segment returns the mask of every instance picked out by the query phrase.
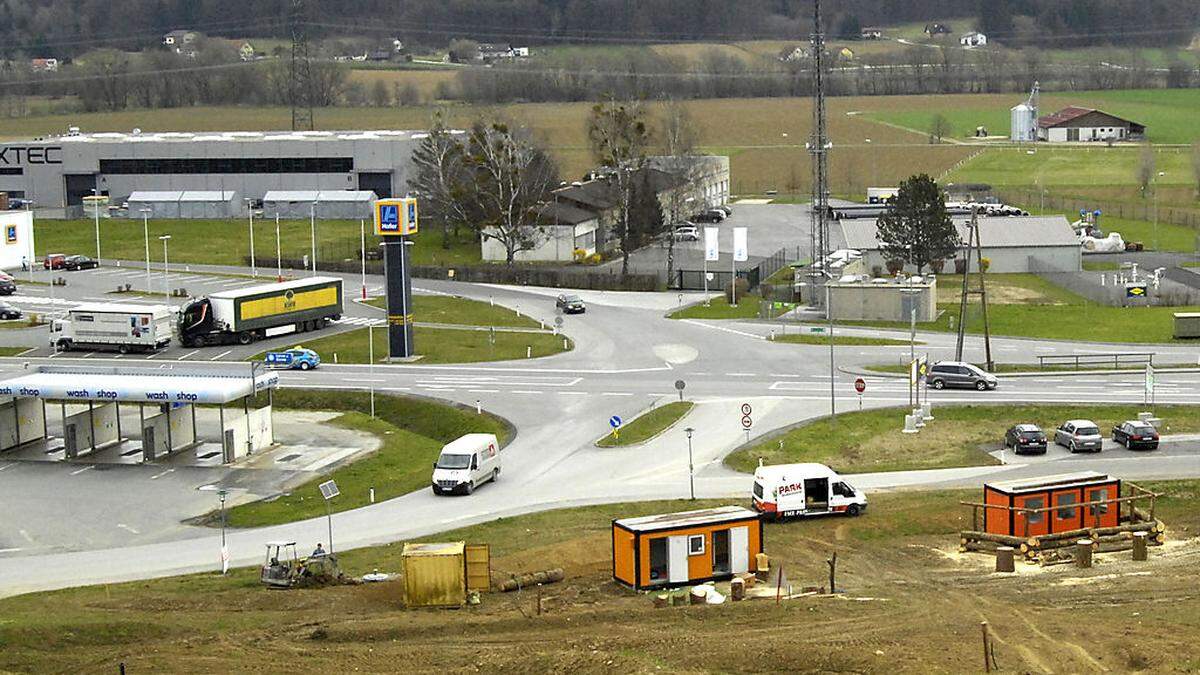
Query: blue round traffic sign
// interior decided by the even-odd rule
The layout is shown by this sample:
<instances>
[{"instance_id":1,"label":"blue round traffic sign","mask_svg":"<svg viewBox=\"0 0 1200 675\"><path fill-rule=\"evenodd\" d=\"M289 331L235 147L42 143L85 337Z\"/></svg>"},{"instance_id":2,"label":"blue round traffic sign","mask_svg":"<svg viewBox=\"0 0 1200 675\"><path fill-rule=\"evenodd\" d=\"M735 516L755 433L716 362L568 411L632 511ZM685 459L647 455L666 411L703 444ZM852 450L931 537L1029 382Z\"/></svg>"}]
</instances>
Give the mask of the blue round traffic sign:
<instances>
[{"instance_id":1,"label":"blue round traffic sign","mask_svg":"<svg viewBox=\"0 0 1200 675\"><path fill-rule=\"evenodd\" d=\"M615 429L620 427L622 424L622 420L619 416L613 415L615 416L610 417L609 422L610 426Z\"/></svg>"}]
</instances>

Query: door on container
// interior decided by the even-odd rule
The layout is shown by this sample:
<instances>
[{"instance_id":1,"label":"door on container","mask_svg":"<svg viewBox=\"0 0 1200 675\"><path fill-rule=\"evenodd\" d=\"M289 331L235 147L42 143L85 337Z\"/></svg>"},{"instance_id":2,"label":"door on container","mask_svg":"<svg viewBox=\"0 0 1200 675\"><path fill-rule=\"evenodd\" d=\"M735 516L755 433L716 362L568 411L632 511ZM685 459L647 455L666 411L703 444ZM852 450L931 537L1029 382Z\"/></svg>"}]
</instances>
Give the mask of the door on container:
<instances>
[{"instance_id":1,"label":"door on container","mask_svg":"<svg viewBox=\"0 0 1200 675\"><path fill-rule=\"evenodd\" d=\"M1085 527L1110 527L1118 525L1118 503L1105 503L1109 500L1115 499L1118 495L1116 484L1096 487L1085 488L1085 498L1090 504L1085 511L1086 517Z\"/></svg>"},{"instance_id":2,"label":"door on container","mask_svg":"<svg viewBox=\"0 0 1200 675\"><path fill-rule=\"evenodd\" d=\"M668 570L669 562L667 537L662 537L649 539L649 573L648 584L662 584L668 582ZM639 578L638 583L642 583Z\"/></svg>"},{"instance_id":3,"label":"door on container","mask_svg":"<svg viewBox=\"0 0 1200 675\"><path fill-rule=\"evenodd\" d=\"M749 543L749 526L734 527L730 529L729 546L730 572L736 574L749 571L749 560L750 556Z\"/></svg>"},{"instance_id":4,"label":"door on container","mask_svg":"<svg viewBox=\"0 0 1200 675\"><path fill-rule=\"evenodd\" d=\"M731 574L731 541L730 530L714 530L712 536L712 575Z\"/></svg>"},{"instance_id":5,"label":"door on container","mask_svg":"<svg viewBox=\"0 0 1200 675\"><path fill-rule=\"evenodd\" d=\"M1029 512L1018 510L1014 512L1014 536L1027 537L1043 535L1049 532L1047 516L1048 512L1044 511ZM1019 496L1014 499L1014 506L1018 509L1041 509L1046 507L1046 498L1044 494Z\"/></svg>"},{"instance_id":6,"label":"door on container","mask_svg":"<svg viewBox=\"0 0 1200 675\"><path fill-rule=\"evenodd\" d=\"M1083 512L1079 506L1080 498L1080 490L1074 489L1055 492L1053 496L1053 505L1057 508L1052 512L1053 517L1050 523L1052 532L1062 532L1083 528Z\"/></svg>"},{"instance_id":7,"label":"door on container","mask_svg":"<svg viewBox=\"0 0 1200 675\"><path fill-rule=\"evenodd\" d=\"M486 544L466 544L465 549L465 559L467 590L485 592L490 590L490 547Z\"/></svg>"},{"instance_id":8,"label":"door on container","mask_svg":"<svg viewBox=\"0 0 1200 675\"><path fill-rule=\"evenodd\" d=\"M668 580L672 583L686 583L689 579L688 554L688 537L684 535L668 536Z\"/></svg>"}]
</instances>

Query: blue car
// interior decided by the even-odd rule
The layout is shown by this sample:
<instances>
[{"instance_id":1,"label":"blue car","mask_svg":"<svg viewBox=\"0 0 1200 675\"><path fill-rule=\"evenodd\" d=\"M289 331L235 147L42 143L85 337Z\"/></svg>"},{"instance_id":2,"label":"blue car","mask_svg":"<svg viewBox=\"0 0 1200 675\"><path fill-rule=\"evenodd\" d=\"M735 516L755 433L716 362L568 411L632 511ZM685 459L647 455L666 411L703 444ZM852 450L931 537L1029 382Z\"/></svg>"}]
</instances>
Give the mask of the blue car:
<instances>
[{"instance_id":1,"label":"blue car","mask_svg":"<svg viewBox=\"0 0 1200 675\"><path fill-rule=\"evenodd\" d=\"M299 347L277 352L267 352L264 363L270 368L285 369L297 369L306 371L317 367L320 363L320 357L314 350Z\"/></svg>"}]
</instances>

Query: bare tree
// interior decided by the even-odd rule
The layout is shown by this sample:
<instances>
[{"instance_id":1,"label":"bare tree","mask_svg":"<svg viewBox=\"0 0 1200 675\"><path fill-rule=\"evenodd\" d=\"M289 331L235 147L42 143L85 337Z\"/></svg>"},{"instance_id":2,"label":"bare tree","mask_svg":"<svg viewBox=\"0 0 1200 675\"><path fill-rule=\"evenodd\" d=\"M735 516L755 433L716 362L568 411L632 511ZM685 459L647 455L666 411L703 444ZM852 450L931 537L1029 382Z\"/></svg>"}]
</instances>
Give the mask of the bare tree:
<instances>
[{"instance_id":1,"label":"bare tree","mask_svg":"<svg viewBox=\"0 0 1200 675\"><path fill-rule=\"evenodd\" d=\"M661 169L672 176L674 185L662 195L661 200L667 221L667 264L666 273L668 286L672 283L674 272L674 252L675 242L674 227L689 215L690 199L686 188L694 182L697 164L695 157L697 134L694 123L687 109L678 100L670 99L663 104L660 123L661 153Z\"/></svg>"},{"instance_id":2,"label":"bare tree","mask_svg":"<svg viewBox=\"0 0 1200 675\"><path fill-rule=\"evenodd\" d=\"M468 209L474 210L474 222L483 240L493 239L505 246L507 263L512 265L518 252L534 249L545 241L547 234L542 211L558 182L557 168L544 150L535 146L524 134L516 134L503 124L477 122L468 137L464 159L469 174L457 193Z\"/></svg>"},{"instance_id":3,"label":"bare tree","mask_svg":"<svg viewBox=\"0 0 1200 675\"><path fill-rule=\"evenodd\" d=\"M931 121L930 128L930 143L941 143L945 137L953 134L953 128L949 120L941 113L936 113Z\"/></svg>"},{"instance_id":4,"label":"bare tree","mask_svg":"<svg viewBox=\"0 0 1200 675\"><path fill-rule=\"evenodd\" d=\"M460 228L469 228L473 221L473 214L468 202L469 178L466 174L465 149L462 143L445 128L440 110L435 114L428 134L413 152L413 161L416 169L409 183L410 188L418 193L422 209L422 216L442 227L442 248L449 249L453 239L457 238Z\"/></svg>"},{"instance_id":5,"label":"bare tree","mask_svg":"<svg viewBox=\"0 0 1200 675\"><path fill-rule=\"evenodd\" d=\"M650 134L644 119L645 113L643 106L636 102L621 103L611 99L594 107L587 123L587 133L594 157L604 167L608 169L617 194L616 226L622 252L622 275L628 275L629 256L636 237L630 218L630 206L635 178L645 166L647 150L650 144Z\"/></svg>"},{"instance_id":6,"label":"bare tree","mask_svg":"<svg viewBox=\"0 0 1200 675\"><path fill-rule=\"evenodd\" d=\"M1150 142L1142 143L1136 175L1140 190L1140 195L1144 200L1154 178L1156 169L1156 160L1154 150Z\"/></svg>"}]
</instances>

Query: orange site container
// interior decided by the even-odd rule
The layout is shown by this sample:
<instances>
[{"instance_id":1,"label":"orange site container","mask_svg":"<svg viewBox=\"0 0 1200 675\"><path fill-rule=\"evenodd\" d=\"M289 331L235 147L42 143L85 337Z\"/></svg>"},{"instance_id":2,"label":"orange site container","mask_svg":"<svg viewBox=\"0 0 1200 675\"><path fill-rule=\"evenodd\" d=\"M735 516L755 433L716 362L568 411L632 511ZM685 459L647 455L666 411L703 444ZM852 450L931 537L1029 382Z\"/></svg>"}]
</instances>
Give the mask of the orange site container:
<instances>
[{"instance_id":1,"label":"orange site container","mask_svg":"<svg viewBox=\"0 0 1200 675\"><path fill-rule=\"evenodd\" d=\"M756 555L764 551L762 523L757 513L743 507L727 506L718 508L614 520L612 524L613 576L617 581L639 590L685 585L711 580L727 579L738 573L755 571Z\"/></svg>"},{"instance_id":2,"label":"orange site container","mask_svg":"<svg viewBox=\"0 0 1200 675\"><path fill-rule=\"evenodd\" d=\"M1091 527L1109 527L1119 525L1119 503L1103 503L1120 497L1120 480L1098 472L1086 471L1031 479L997 482L984 485L984 504L1007 508L985 508L985 529L987 533L1024 537L1030 537ZM1050 511L1029 512L1018 509L1040 509L1054 506Z\"/></svg>"}]
</instances>

